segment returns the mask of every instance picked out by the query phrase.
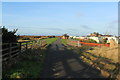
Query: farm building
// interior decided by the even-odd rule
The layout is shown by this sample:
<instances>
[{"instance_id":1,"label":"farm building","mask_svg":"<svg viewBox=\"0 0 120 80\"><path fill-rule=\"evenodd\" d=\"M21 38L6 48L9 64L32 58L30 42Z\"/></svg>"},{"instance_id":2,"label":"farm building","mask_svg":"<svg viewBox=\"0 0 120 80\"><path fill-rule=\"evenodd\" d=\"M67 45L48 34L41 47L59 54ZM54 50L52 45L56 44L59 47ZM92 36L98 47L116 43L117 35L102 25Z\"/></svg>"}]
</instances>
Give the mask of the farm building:
<instances>
[{"instance_id":1,"label":"farm building","mask_svg":"<svg viewBox=\"0 0 120 80\"><path fill-rule=\"evenodd\" d=\"M78 39L86 39L86 37L82 36L69 36L69 38Z\"/></svg>"},{"instance_id":2,"label":"farm building","mask_svg":"<svg viewBox=\"0 0 120 80\"><path fill-rule=\"evenodd\" d=\"M117 44L118 44L119 41L120 43L120 39L119 39L116 37L87 37L87 39L92 39L96 41L98 43L104 42L102 41L105 39L107 39L107 43L110 43L110 40L113 39L114 39Z\"/></svg>"},{"instance_id":3,"label":"farm building","mask_svg":"<svg viewBox=\"0 0 120 80\"><path fill-rule=\"evenodd\" d=\"M87 39L92 39L96 41L98 43L104 42L103 41L103 37L87 37Z\"/></svg>"},{"instance_id":4,"label":"farm building","mask_svg":"<svg viewBox=\"0 0 120 80\"><path fill-rule=\"evenodd\" d=\"M107 38L107 43L110 43L110 40L113 39L114 39L117 44L118 44L118 43L120 40L118 37L105 37L103 38Z\"/></svg>"},{"instance_id":5,"label":"farm building","mask_svg":"<svg viewBox=\"0 0 120 80\"><path fill-rule=\"evenodd\" d=\"M80 39L86 39L86 37L82 37L84 36L80 37L78 38Z\"/></svg>"}]
</instances>

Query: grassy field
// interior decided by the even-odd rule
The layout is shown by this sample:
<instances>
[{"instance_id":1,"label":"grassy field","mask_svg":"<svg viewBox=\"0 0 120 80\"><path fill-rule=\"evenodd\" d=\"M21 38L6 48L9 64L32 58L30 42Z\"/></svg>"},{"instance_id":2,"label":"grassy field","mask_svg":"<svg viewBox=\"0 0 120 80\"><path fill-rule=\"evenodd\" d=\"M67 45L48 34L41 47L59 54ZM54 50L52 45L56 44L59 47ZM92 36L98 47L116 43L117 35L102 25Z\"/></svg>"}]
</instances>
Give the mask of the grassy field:
<instances>
[{"instance_id":1,"label":"grassy field","mask_svg":"<svg viewBox=\"0 0 120 80\"><path fill-rule=\"evenodd\" d=\"M3 69L3 78L40 78L40 75L43 68L44 60L45 57L47 52L47 48L45 49L41 49L37 48L39 49L29 49L24 52L20 54L19 59L20 59L19 62L17 57L14 61L15 61L17 62L13 64L10 68L11 69L7 68L9 69ZM47 39L43 39L46 40L47 44L47 45L46 47L51 44L56 40L59 38L49 38Z\"/></svg>"}]
</instances>

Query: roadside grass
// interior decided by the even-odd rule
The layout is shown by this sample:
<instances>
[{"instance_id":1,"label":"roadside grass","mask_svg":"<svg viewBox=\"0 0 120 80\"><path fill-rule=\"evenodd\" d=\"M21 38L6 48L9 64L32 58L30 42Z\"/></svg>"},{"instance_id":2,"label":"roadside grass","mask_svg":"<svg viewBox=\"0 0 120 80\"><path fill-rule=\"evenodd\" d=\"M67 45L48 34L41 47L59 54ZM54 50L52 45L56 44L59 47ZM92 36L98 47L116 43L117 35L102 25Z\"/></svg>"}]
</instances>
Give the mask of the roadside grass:
<instances>
[{"instance_id":1,"label":"roadside grass","mask_svg":"<svg viewBox=\"0 0 120 80\"><path fill-rule=\"evenodd\" d=\"M115 47L114 49L112 48L113 49L106 47L95 47L83 46L75 49L76 51L80 56L80 57L83 61L84 62L101 71L101 75L107 78L117 78L117 77L119 73L119 69L118 71L119 67L119 63L118 65L117 60L116 58L114 60L114 57L117 57L116 55L118 51ZM114 54L114 55L111 54L115 53Z\"/></svg>"},{"instance_id":2,"label":"roadside grass","mask_svg":"<svg viewBox=\"0 0 120 80\"><path fill-rule=\"evenodd\" d=\"M13 64L10 68L6 69L3 70L3 79L6 78L40 78L40 75L43 69L44 61L45 57L47 53L47 48L41 49L42 48L39 48L35 49L28 49L20 54L21 55L17 56L19 57L14 60L17 61L17 62ZM50 38L46 39L43 39L47 41L47 46L44 47L47 47L51 44L56 40L59 38ZM18 60L19 59L21 60Z\"/></svg>"},{"instance_id":3,"label":"roadside grass","mask_svg":"<svg viewBox=\"0 0 120 80\"><path fill-rule=\"evenodd\" d=\"M114 62L118 62L118 47L113 48L109 47L106 47L102 46L104 47L94 47L94 50L89 50L86 52L92 53L97 56L101 56L102 59L103 57L111 60Z\"/></svg>"},{"instance_id":4,"label":"roadside grass","mask_svg":"<svg viewBox=\"0 0 120 80\"><path fill-rule=\"evenodd\" d=\"M117 79L116 78L118 79L119 73L120 75L119 70L120 64L118 62L118 48L120 47L116 48L102 47L94 47L83 45L80 47L75 47L73 46L69 47L69 48L78 54L79 54L81 60L85 63L97 69L102 73L100 74L106 78L113 78Z\"/></svg>"},{"instance_id":5,"label":"roadside grass","mask_svg":"<svg viewBox=\"0 0 120 80\"><path fill-rule=\"evenodd\" d=\"M23 53L19 55L19 58L21 58L17 63L13 64L9 70L8 69L4 70L3 71L3 78L39 78L40 76L40 74L43 68L44 60L46 54L46 50L34 49L33 50L29 49L27 50Z\"/></svg>"}]
</instances>

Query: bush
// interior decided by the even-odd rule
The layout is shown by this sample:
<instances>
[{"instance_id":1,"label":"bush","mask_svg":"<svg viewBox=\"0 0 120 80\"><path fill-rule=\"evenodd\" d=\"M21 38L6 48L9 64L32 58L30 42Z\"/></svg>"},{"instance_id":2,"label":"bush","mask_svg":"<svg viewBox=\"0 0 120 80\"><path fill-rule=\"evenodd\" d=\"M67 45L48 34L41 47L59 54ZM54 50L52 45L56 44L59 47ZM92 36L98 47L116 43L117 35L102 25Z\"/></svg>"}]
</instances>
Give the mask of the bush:
<instances>
[{"instance_id":1,"label":"bush","mask_svg":"<svg viewBox=\"0 0 120 80\"><path fill-rule=\"evenodd\" d=\"M17 40L19 36L15 35L15 33L16 33L18 29L14 29L13 31L8 31L7 27L6 29L5 26L3 26L2 31L2 42L4 43L8 43L17 42Z\"/></svg>"},{"instance_id":2,"label":"bush","mask_svg":"<svg viewBox=\"0 0 120 80\"><path fill-rule=\"evenodd\" d=\"M10 75L10 78L21 78L22 74L18 72L14 72L14 73Z\"/></svg>"}]
</instances>

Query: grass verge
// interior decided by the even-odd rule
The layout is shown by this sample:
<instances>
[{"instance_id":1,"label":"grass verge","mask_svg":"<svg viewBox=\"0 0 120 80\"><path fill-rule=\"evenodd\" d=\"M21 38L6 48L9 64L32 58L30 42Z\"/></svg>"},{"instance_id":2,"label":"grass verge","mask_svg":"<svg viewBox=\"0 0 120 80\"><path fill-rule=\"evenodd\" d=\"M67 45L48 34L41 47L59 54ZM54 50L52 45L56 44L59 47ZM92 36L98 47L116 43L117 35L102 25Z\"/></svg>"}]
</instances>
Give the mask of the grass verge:
<instances>
[{"instance_id":1,"label":"grass verge","mask_svg":"<svg viewBox=\"0 0 120 80\"><path fill-rule=\"evenodd\" d=\"M29 49L25 51L25 52L18 57L21 58L20 61L16 62L18 63L13 64L9 70L5 69L7 70L3 70L3 79L6 78L39 78L40 76L40 74L43 68L44 59L46 54L46 50L35 49L31 50Z\"/></svg>"},{"instance_id":2,"label":"grass verge","mask_svg":"<svg viewBox=\"0 0 120 80\"><path fill-rule=\"evenodd\" d=\"M101 50L104 52L100 54L108 53L106 52L108 51L101 48L98 47L97 48L96 50L96 48L96 47L92 47L84 46L82 47L81 47L77 49L76 48L78 55L79 53L80 57L83 61L84 62L101 71L101 75L107 78L117 78L117 77L119 73L119 69L118 71L119 67L119 64L115 62L111 59L110 58L110 57L103 56L99 55L100 51L100 49L103 49ZM97 50L98 48L99 48L99 50ZM108 54L110 54L109 52ZM112 53L112 50L111 51ZM115 54L115 51L114 52Z\"/></svg>"}]
</instances>

